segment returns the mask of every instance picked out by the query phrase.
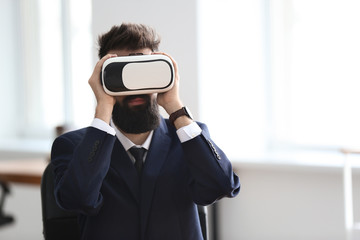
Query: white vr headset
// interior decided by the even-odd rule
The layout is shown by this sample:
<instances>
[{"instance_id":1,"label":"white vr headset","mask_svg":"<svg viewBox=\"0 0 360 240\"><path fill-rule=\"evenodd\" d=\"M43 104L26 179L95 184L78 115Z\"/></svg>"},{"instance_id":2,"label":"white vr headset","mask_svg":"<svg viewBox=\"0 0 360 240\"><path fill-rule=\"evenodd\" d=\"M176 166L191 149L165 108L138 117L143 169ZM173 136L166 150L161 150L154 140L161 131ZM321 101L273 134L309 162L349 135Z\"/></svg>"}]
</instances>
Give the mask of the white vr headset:
<instances>
[{"instance_id":1,"label":"white vr headset","mask_svg":"<svg viewBox=\"0 0 360 240\"><path fill-rule=\"evenodd\" d=\"M146 55L124 56L110 58L104 62L102 69L101 78L103 87L106 93L113 96L130 95L144 94L165 92L172 88L174 83L174 68L171 59L164 55L157 54L153 55Z\"/></svg>"}]
</instances>

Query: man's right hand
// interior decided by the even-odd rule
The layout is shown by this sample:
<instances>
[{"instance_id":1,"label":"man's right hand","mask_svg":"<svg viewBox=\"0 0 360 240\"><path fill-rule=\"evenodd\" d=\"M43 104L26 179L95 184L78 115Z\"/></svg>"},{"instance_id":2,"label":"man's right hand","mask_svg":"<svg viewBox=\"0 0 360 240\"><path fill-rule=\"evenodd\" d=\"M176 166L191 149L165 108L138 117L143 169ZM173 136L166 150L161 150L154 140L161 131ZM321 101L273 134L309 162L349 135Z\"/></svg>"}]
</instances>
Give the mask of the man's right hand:
<instances>
[{"instance_id":1,"label":"man's right hand","mask_svg":"<svg viewBox=\"0 0 360 240\"><path fill-rule=\"evenodd\" d=\"M113 109L113 107L116 101L114 97L107 94L104 90L102 84L101 86L101 81L100 76L103 64L106 60L112 57L117 57L117 55L115 54L108 54L98 61L90 78L88 82L92 89L94 93L96 98L97 104L95 112L95 118L98 118L108 123L110 123L111 118Z\"/></svg>"}]
</instances>

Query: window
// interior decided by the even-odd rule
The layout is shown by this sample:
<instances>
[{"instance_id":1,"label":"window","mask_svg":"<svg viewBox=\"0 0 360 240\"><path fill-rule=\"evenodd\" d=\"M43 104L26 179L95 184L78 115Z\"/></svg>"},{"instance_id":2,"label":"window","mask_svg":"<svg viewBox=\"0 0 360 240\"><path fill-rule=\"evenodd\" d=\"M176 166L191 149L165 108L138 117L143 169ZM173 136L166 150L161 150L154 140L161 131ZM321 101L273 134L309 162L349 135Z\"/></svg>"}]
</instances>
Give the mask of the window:
<instances>
[{"instance_id":1,"label":"window","mask_svg":"<svg viewBox=\"0 0 360 240\"><path fill-rule=\"evenodd\" d=\"M0 24L6 38L2 38L1 51L6 57L1 60L1 70L4 74L1 80L2 85L0 99L0 103L4 113L0 120L2 127L0 131L1 150L25 150L48 152L54 136L56 126L65 124L78 125L88 123L94 108L93 97L87 83L92 70L92 46L93 41L91 33L91 1L87 0L79 1L66 1L56 0L52 1L40 0L14 1L9 0L2 2L1 15L3 19ZM75 103L71 103L74 97L80 100Z\"/></svg>"},{"instance_id":2,"label":"window","mask_svg":"<svg viewBox=\"0 0 360 240\"><path fill-rule=\"evenodd\" d=\"M217 143L232 159L240 156L249 155L253 156L265 150L266 144L266 125L268 117L266 112L265 63L266 57L263 11L262 1L239 1L235 0L215 1L205 1L200 1L198 8L199 14L200 79L200 92L201 105L200 120L206 122L215 138Z\"/></svg>"},{"instance_id":3,"label":"window","mask_svg":"<svg viewBox=\"0 0 360 240\"><path fill-rule=\"evenodd\" d=\"M201 91L202 106L201 119L208 124L219 145L233 158L255 157L267 152L293 149L310 150L337 150L342 146L360 146L360 112L356 110L360 99L360 43L360 14L360 1L344 0L267 0L260 1L243 0L209 1L201 0L198 7L199 16Z\"/></svg>"},{"instance_id":4,"label":"window","mask_svg":"<svg viewBox=\"0 0 360 240\"><path fill-rule=\"evenodd\" d=\"M360 86L360 44L359 12L360 6L360 1L327 1L323 0L309 1L293 0L291 1L281 1L282 5L275 1L273 5L272 28L272 65L273 69L272 82L274 129L273 138L274 142L280 145L287 144L306 147L335 149L342 146L360 145L360 113L356 110L360 97L358 93Z\"/></svg>"}]
</instances>

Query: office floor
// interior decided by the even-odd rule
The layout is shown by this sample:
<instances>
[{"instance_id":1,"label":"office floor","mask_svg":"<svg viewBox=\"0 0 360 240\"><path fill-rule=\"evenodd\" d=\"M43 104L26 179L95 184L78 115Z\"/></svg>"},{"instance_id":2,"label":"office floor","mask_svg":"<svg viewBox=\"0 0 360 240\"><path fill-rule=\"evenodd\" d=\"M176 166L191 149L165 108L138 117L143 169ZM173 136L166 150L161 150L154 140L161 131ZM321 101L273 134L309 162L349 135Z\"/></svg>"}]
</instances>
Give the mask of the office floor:
<instances>
[{"instance_id":1,"label":"office floor","mask_svg":"<svg viewBox=\"0 0 360 240\"><path fill-rule=\"evenodd\" d=\"M282 167L278 166L270 167L248 166L242 165L239 174L242 184L242 189L238 197L234 199L223 199L219 206L219 240L226 240L263 240L344 240L342 185L341 170L334 168L329 169L305 167ZM0 240L43 240L42 233L41 204L40 191L38 186L15 184L11 189L11 193L5 201L5 213L10 213L16 217L16 224L0 228ZM359 185L360 181L360 173L355 170L354 181L354 189L356 189L353 202L358 203L360 199ZM360 222L360 204L355 204L355 220ZM360 240L360 233L356 239Z\"/></svg>"},{"instance_id":2,"label":"office floor","mask_svg":"<svg viewBox=\"0 0 360 240\"><path fill-rule=\"evenodd\" d=\"M10 214L15 217L15 223L1 227L0 228L0 240L39 240L43 239L42 232L41 205L40 189L38 186L15 184L11 186L11 192L6 199L5 202L4 212L7 214Z\"/></svg>"}]
</instances>

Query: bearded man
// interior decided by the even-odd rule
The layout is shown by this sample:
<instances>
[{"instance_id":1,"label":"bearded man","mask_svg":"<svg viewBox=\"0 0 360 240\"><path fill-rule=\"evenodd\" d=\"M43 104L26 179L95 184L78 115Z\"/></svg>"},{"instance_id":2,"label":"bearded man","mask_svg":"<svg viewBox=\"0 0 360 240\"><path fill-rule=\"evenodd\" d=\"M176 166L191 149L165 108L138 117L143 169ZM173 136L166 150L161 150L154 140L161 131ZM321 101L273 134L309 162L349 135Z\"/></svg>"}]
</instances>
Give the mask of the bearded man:
<instances>
[{"instance_id":1,"label":"bearded man","mask_svg":"<svg viewBox=\"0 0 360 240\"><path fill-rule=\"evenodd\" d=\"M205 124L194 121L179 97L179 70L173 58L167 54L157 52L160 41L154 29L146 25L130 23L112 27L110 31L99 37L99 58L89 82L97 101L94 118L91 126L63 134L54 141L50 160L54 167L55 181L55 199L61 208L78 213L81 239L93 240L199 240L203 239L196 205L206 206L224 197L235 197L240 189L239 179L232 169L231 163L225 154L213 141ZM162 54L170 58L174 67L175 84L168 92L123 96L110 96L104 90L100 80L101 70L105 61L109 58L141 54L145 55ZM169 119L162 117L159 112L158 105L162 106L169 115Z\"/></svg>"}]
</instances>

